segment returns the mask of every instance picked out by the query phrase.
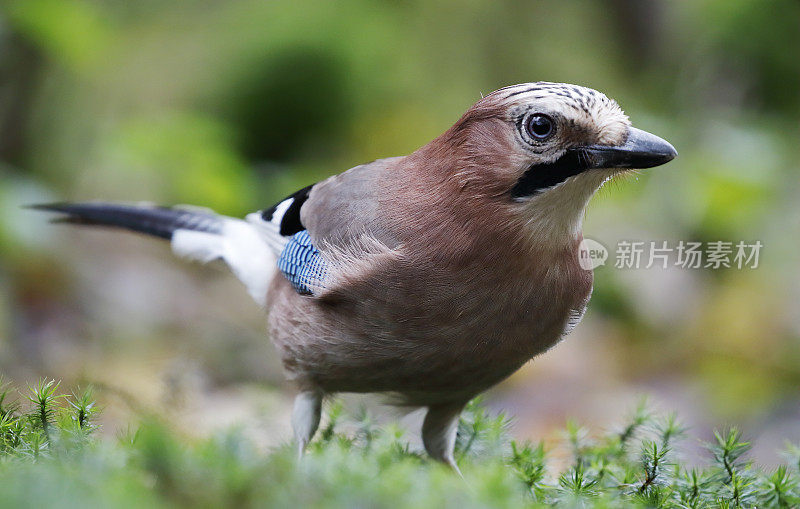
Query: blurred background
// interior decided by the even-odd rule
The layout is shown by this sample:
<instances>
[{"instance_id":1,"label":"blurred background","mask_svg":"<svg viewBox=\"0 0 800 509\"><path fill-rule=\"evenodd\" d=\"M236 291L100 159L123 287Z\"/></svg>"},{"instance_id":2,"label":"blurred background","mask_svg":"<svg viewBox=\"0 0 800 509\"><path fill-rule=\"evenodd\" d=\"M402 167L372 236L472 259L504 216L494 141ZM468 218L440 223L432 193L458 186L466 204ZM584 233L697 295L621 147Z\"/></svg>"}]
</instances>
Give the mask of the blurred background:
<instances>
[{"instance_id":1,"label":"blurred background","mask_svg":"<svg viewBox=\"0 0 800 509\"><path fill-rule=\"evenodd\" d=\"M667 166L606 186L590 204L584 234L612 249L620 240L763 242L758 269L598 268L593 299L583 323L565 341L486 395L490 405L516 416L515 436L556 441L552 431L571 417L597 431L611 427L646 393L661 410L674 410L700 437L709 437L712 427L737 423L755 443L755 459L772 465L784 440L800 441L800 205L800 3L793 0L717 0L573 2L285 1L5 0L0 8L0 373L23 387L41 376L62 379L65 387L91 383L100 389L105 433L116 434L139 412L160 412L188 434L204 435L227 425L245 427L269 445L291 437L288 415L292 394L264 332L263 314L227 271L174 260L166 244L130 234L49 225L43 214L20 208L29 203L94 199L198 204L232 216L269 206L296 189L371 159L410 153L449 127L480 95L510 84L540 80L576 83L601 90L618 101L636 125L673 142L681 156Z\"/></svg>"}]
</instances>

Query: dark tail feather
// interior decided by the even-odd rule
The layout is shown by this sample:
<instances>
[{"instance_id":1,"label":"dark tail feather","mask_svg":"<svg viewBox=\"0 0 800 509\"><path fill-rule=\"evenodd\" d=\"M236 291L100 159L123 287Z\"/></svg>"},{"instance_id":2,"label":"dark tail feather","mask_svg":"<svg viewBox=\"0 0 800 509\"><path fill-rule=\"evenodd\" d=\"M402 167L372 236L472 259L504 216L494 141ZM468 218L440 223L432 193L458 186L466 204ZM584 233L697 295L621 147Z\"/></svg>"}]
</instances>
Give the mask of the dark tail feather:
<instances>
[{"instance_id":1,"label":"dark tail feather","mask_svg":"<svg viewBox=\"0 0 800 509\"><path fill-rule=\"evenodd\" d=\"M147 205L132 205L96 202L88 203L61 203L33 205L29 208L62 213L66 216L55 218L53 222L117 227L160 237L169 240L177 229L183 229L213 233L221 233L222 222L219 216L209 213L185 209L162 207Z\"/></svg>"}]
</instances>

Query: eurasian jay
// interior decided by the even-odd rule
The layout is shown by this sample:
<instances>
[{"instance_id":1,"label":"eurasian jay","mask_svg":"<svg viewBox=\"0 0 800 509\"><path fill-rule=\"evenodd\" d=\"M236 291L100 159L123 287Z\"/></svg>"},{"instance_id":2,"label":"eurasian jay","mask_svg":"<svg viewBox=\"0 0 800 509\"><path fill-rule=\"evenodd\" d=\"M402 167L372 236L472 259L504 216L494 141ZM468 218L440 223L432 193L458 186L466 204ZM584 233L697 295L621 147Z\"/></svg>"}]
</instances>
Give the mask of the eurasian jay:
<instances>
[{"instance_id":1,"label":"eurasian jay","mask_svg":"<svg viewBox=\"0 0 800 509\"><path fill-rule=\"evenodd\" d=\"M42 205L37 207L65 214L60 220L72 223L115 226L169 239L175 254L201 262L223 259L256 301L267 307L269 334L281 357L287 375L298 386L291 423L301 453L318 428L323 397L336 392L376 392L391 395L399 405L428 408L422 428L423 444L430 456L457 469L453 454L459 415L466 402L510 375L533 357L549 349L574 328L584 314L592 289L593 274L578 263L583 216L591 196L609 179L627 169L655 167L671 160L678 154L668 141L633 127L617 103L596 90L568 84L534 82L502 88L480 99L446 132L408 156L375 160L301 189L274 206L238 219L200 209L89 202Z\"/></svg>"}]
</instances>

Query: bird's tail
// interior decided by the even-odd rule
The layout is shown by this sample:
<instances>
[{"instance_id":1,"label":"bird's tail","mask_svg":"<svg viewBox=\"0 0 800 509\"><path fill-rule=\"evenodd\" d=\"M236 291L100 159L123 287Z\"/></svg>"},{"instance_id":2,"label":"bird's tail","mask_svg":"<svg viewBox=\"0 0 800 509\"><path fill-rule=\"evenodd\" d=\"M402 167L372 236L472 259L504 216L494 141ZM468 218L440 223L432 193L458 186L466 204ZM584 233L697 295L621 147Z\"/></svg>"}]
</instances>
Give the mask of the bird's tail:
<instances>
[{"instance_id":1,"label":"bird's tail","mask_svg":"<svg viewBox=\"0 0 800 509\"><path fill-rule=\"evenodd\" d=\"M176 231L182 229L218 234L222 231L222 217L210 212L190 209L161 207L145 204L127 204L96 202L86 203L58 203L34 205L30 208L65 214L53 220L54 222L115 227L126 229L171 240Z\"/></svg>"},{"instance_id":2,"label":"bird's tail","mask_svg":"<svg viewBox=\"0 0 800 509\"><path fill-rule=\"evenodd\" d=\"M205 209L181 207L170 208L144 204L127 204L91 202L87 203L62 203L35 205L31 208L63 214L53 222L121 228L170 240L173 252L179 256L206 263L216 259L223 259L238 278L244 283L252 297L260 304L264 303L269 283L275 271L275 257L262 233L253 225L242 220L220 215Z\"/></svg>"}]
</instances>

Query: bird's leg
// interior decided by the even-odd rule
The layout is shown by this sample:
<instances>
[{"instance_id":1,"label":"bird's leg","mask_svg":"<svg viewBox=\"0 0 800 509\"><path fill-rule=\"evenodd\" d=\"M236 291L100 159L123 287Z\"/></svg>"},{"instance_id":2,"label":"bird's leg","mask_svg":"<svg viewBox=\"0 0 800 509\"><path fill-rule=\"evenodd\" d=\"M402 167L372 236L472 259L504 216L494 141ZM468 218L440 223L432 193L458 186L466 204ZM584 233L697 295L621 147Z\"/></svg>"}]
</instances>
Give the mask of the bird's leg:
<instances>
[{"instance_id":1,"label":"bird's leg","mask_svg":"<svg viewBox=\"0 0 800 509\"><path fill-rule=\"evenodd\" d=\"M422 428L422 437L424 446L428 454L434 459L445 463L451 467L460 475L460 471L454 459L454 450L459 417L464 406L463 402L455 404L439 405L429 407Z\"/></svg>"},{"instance_id":2,"label":"bird's leg","mask_svg":"<svg viewBox=\"0 0 800 509\"><path fill-rule=\"evenodd\" d=\"M298 454L301 458L306 447L315 433L319 425L321 414L321 407L323 395L320 391L303 391L295 397L292 418L292 424L294 435L298 448Z\"/></svg>"}]
</instances>

